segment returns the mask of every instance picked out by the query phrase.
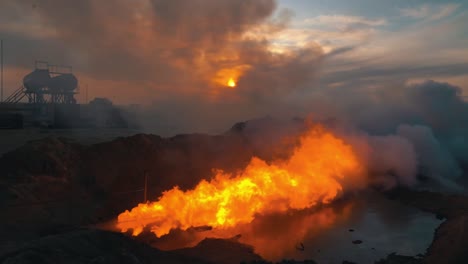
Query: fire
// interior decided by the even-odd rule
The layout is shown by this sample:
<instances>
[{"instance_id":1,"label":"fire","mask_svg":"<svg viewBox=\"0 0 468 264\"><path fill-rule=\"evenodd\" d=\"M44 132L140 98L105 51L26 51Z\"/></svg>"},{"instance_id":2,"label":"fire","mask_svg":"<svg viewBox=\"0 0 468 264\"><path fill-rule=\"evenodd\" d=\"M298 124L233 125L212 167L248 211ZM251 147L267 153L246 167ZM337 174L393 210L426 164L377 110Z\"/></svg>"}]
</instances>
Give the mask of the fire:
<instances>
[{"instance_id":1,"label":"fire","mask_svg":"<svg viewBox=\"0 0 468 264\"><path fill-rule=\"evenodd\" d=\"M176 187L163 193L158 201L139 205L130 211L126 211L119 215L117 226L124 233L132 228L134 236L140 234L145 227L150 227L152 232L160 237L169 233L171 229L178 229L186 230L191 227L204 226L210 226L216 229L224 229L233 227L237 225L251 223L257 215L262 215L285 212L292 209L300 210L331 202L343 192L342 181L350 181L349 177L359 177L362 173L362 167L351 146L324 129L320 126L316 126L301 137L300 144L294 151L291 157L285 161L278 161L270 164L258 158L253 157L248 166L239 174L231 175L219 170L211 181L202 180L193 190L183 191Z\"/></svg>"},{"instance_id":2,"label":"fire","mask_svg":"<svg viewBox=\"0 0 468 264\"><path fill-rule=\"evenodd\" d=\"M230 78L227 83L227 86L232 88L236 87L236 83L234 79L232 78Z\"/></svg>"},{"instance_id":3,"label":"fire","mask_svg":"<svg viewBox=\"0 0 468 264\"><path fill-rule=\"evenodd\" d=\"M239 65L233 67L227 68L223 68L217 71L214 76L212 80L215 85L225 87L234 88L237 86L237 82L242 78L242 76L252 67L248 65Z\"/></svg>"}]
</instances>

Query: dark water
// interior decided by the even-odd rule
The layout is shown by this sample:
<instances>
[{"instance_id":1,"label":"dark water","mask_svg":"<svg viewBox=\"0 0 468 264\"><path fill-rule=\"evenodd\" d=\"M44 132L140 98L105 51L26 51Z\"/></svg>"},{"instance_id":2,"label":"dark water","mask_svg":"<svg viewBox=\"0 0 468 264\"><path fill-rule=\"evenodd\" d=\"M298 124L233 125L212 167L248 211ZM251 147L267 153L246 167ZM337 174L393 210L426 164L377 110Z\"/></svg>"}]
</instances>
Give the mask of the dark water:
<instances>
[{"instance_id":1,"label":"dark water","mask_svg":"<svg viewBox=\"0 0 468 264\"><path fill-rule=\"evenodd\" d=\"M405 206L398 202L389 200L377 193L365 193L319 209L304 211L290 212L286 214L259 216L251 223L228 230L176 231L166 236L152 241L152 245L161 249L171 249L194 246L203 239L207 237L226 238L236 237L237 241L253 246L255 252L270 261L278 261L284 259L293 259L297 260L312 259L320 263L340 263L344 260L352 261L358 263L372 263L394 252L403 255L415 256L424 253L432 241L435 230L441 223L433 214L425 213L417 209Z\"/></svg>"},{"instance_id":2,"label":"dark water","mask_svg":"<svg viewBox=\"0 0 468 264\"><path fill-rule=\"evenodd\" d=\"M289 254L285 257L299 259L309 258L321 263L340 263L344 260L352 261L358 263L373 263L377 260L385 257L392 252L403 255L414 256L418 254L424 254L432 241L435 230L441 223L434 215L404 206L397 202L389 201L375 195L370 195L368 201L360 201L360 208L347 220L339 222L331 228L317 236L305 237L303 243L305 248L303 252L296 250L293 254ZM359 240L363 242L358 244Z\"/></svg>"}]
</instances>

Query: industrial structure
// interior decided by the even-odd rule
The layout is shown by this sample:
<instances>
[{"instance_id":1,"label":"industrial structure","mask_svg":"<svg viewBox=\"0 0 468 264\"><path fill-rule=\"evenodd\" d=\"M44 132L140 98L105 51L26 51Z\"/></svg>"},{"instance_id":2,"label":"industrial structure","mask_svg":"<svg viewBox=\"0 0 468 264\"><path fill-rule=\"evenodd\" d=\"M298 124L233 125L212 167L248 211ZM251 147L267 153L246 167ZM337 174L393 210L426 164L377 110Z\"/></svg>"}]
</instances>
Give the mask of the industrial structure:
<instances>
[{"instance_id":1,"label":"industrial structure","mask_svg":"<svg viewBox=\"0 0 468 264\"><path fill-rule=\"evenodd\" d=\"M115 106L108 100L104 98L97 98L89 104L78 104L75 96L78 92L79 84L71 66L52 65L44 61L36 61L34 70L30 73L24 76L21 86L17 89L0 104L0 128L18 128L40 126L38 127L59 128L94 127L128 127L122 115L123 111Z\"/></svg>"},{"instance_id":2,"label":"industrial structure","mask_svg":"<svg viewBox=\"0 0 468 264\"><path fill-rule=\"evenodd\" d=\"M28 74L23 79L23 84L11 95L5 100L5 103L18 103L25 97L27 97L29 103L44 104L48 103L57 104L77 104L74 96L78 87L78 80L73 74L71 66L67 66L51 65L47 62L40 61L36 61L35 66L35 70Z\"/></svg>"}]
</instances>

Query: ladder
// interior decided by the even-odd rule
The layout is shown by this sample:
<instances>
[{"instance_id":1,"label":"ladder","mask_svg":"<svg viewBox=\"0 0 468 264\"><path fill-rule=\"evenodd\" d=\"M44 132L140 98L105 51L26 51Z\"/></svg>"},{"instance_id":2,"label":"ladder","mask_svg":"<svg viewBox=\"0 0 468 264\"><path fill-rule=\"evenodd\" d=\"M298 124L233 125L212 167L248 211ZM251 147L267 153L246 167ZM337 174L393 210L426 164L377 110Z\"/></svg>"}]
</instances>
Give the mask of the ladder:
<instances>
[{"instance_id":1,"label":"ladder","mask_svg":"<svg viewBox=\"0 0 468 264\"><path fill-rule=\"evenodd\" d=\"M15 104L22 100L26 95L25 91L24 93L24 88L25 87L21 86L16 90L15 89L14 93L9 96L4 102L7 103Z\"/></svg>"}]
</instances>

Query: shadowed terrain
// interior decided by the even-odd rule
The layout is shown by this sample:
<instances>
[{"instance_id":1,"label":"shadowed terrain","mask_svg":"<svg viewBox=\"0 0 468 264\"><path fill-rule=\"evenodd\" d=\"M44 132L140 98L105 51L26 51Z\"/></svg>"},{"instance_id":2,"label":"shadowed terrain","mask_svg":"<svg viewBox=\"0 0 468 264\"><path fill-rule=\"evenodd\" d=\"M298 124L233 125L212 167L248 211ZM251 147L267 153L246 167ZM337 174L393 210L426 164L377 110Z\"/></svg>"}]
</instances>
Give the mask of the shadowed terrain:
<instances>
[{"instance_id":1,"label":"shadowed terrain","mask_svg":"<svg viewBox=\"0 0 468 264\"><path fill-rule=\"evenodd\" d=\"M254 253L253 249L234 240L205 239L195 247L166 252L155 249L120 234L86 228L112 220L121 212L143 202L144 179L147 175L148 199L155 199L165 190L177 185L184 189L193 188L200 180L210 178L213 168L223 169L227 172L233 172L245 166L253 155L269 160L282 157L275 154L275 144L270 145L271 151L252 143L244 133L242 124L238 124L225 134L214 136L195 134L164 138L158 136L141 134L94 145L82 145L67 138L48 138L31 142L1 157L0 166L2 170L0 186L2 215L0 228L2 233L0 259L4 263L39 263L31 260L43 259L43 263L113 263L117 261L124 263L150 263L154 259L166 263L183 263L188 261L194 263L238 263L242 261L262 261L261 257ZM436 231L434 240L423 259L392 255L378 263L440 263L444 260L455 263L465 260L468 237L466 230L468 215L468 199L463 196L446 195L438 193L397 190L386 195L390 198L432 213L447 219Z\"/></svg>"}]
</instances>

